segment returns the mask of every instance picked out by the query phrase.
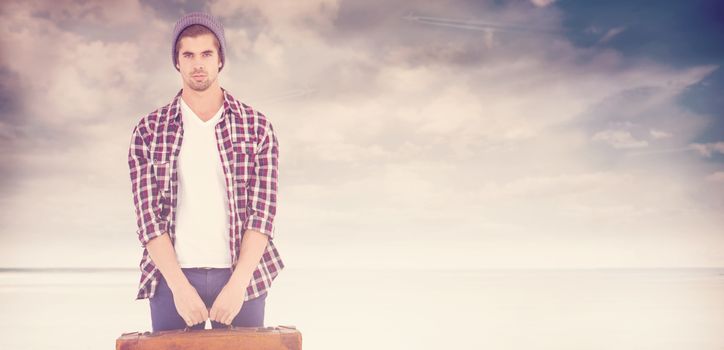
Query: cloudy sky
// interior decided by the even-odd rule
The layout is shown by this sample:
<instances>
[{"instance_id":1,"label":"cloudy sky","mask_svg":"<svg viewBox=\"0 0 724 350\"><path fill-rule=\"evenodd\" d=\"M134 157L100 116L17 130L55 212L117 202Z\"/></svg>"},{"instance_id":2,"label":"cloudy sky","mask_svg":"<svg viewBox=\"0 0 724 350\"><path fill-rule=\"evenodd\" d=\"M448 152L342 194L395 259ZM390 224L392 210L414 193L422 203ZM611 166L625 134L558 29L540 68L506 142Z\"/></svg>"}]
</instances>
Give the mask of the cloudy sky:
<instances>
[{"instance_id":1,"label":"cloudy sky","mask_svg":"<svg viewBox=\"0 0 724 350\"><path fill-rule=\"evenodd\" d=\"M724 41L724 5L717 0L652 2L609 1L598 5L577 1L335 1L123 1L3 1L0 10L0 267L41 266L137 267L140 256L126 155L133 126L144 115L169 102L183 85L171 62L171 31L176 20L187 11L205 10L219 17L226 28L228 54L219 82L236 97L267 115L277 130L280 146L279 203L275 241L288 267L446 268L724 266Z\"/></svg>"}]
</instances>

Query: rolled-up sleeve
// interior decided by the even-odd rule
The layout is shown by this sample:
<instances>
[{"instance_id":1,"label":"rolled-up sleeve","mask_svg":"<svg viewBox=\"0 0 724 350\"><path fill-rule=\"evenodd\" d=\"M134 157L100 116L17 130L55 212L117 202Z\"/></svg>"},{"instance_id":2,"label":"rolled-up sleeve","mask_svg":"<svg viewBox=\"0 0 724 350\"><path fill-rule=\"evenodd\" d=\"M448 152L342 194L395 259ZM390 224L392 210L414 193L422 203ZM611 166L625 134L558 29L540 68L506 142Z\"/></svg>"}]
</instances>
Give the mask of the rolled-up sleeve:
<instances>
[{"instance_id":1,"label":"rolled-up sleeve","mask_svg":"<svg viewBox=\"0 0 724 350\"><path fill-rule=\"evenodd\" d=\"M138 123L133 131L128 154L128 162L130 173L131 184L137 224L137 233L141 246L145 248L148 242L152 239L161 235L166 232L168 224L166 220L159 220L158 186L157 186L149 150L144 137L146 129L142 123Z\"/></svg>"},{"instance_id":2,"label":"rolled-up sleeve","mask_svg":"<svg viewBox=\"0 0 724 350\"><path fill-rule=\"evenodd\" d=\"M247 189L247 209L249 213L244 229L247 230L255 230L267 235L270 240L274 238L275 229L274 218L276 213L277 199L278 175L278 162L279 150L278 141L271 123L267 119L264 128L264 134L261 138L255 156L254 172L251 177Z\"/></svg>"}]
</instances>

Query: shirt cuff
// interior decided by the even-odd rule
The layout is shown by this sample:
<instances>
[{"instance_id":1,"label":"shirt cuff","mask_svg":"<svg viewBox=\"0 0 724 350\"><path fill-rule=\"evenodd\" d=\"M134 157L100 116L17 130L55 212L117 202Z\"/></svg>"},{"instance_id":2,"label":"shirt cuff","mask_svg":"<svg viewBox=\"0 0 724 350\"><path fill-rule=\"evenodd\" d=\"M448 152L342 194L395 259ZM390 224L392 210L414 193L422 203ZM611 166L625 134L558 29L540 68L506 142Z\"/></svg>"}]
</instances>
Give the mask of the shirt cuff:
<instances>
[{"instance_id":1,"label":"shirt cuff","mask_svg":"<svg viewBox=\"0 0 724 350\"><path fill-rule=\"evenodd\" d=\"M274 236L275 227L272 221L261 217L255 214L253 214L248 217L244 229L247 230L251 229L260 232L269 236L270 241Z\"/></svg>"},{"instance_id":2,"label":"shirt cuff","mask_svg":"<svg viewBox=\"0 0 724 350\"><path fill-rule=\"evenodd\" d=\"M167 232L167 221L162 221L158 222L154 221L149 223L143 228L138 230L137 234L142 247L145 248L149 241L157 237L162 235Z\"/></svg>"}]
</instances>

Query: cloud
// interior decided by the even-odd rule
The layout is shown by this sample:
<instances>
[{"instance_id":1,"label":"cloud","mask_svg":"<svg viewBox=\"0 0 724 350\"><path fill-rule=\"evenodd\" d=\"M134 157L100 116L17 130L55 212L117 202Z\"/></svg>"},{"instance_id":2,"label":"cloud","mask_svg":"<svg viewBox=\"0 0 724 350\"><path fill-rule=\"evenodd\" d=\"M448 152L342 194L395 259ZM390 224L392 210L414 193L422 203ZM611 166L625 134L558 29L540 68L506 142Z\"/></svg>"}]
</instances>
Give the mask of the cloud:
<instances>
[{"instance_id":1,"label":"cloud","mask_svg":"<svg viewBox=\"0 0 724 350\"><path fill-rule=\"evenodd\" d=\"M65 26L74 23L77 25L83 23L95 26L111 26L113 27L138 24L142 20L144 12L146 9L138 0L127 0L107 2L101 1L87 1L60 0L51 2L36 1L28 2L11 1L6 5L9 10L18 10L23 12L27 11L38 17L45 19L60 26Z\"/></svg>"},{"instance_id":2,"label":"cloud","mask_svg":"<svg viewBox=\"0 0 724 350\"><path fill-rule=\"evenodd\" d=\"M651 137L652 137L655 139L659 139L668 138L672 136L672 134L668 132L657 130L651 129L650 132Z\"/></svg>"},{"instance_id":3,"label":"cloud","mask_svg":"<svg viewBox=\"0 0 724 350\"><path fill-rule=\"evenodd\" d=\"M538 7L544 7L549 6L556 1L554 0L531 0L531 3Z\"/></svg>"},{"instance_id":4,"label":"cloud","mask_svg":"<svg viewBox=\"0 0 724 350\"><path fill-rule=\"evenodd\" d=\"M591 191L599 193L606 188L612 188L619 187L625 184L630 185L635 179L631 174L620 174L613 172L599 172L597 173L567 174L562 174L547 176L524 177L503 183L488 183L480 190L480 195L493 199L500 198L520 198L543 197L550 198L558 196L566 196L574 194L579 194Z\"/></svg>"},{"instance_id":5,"label":"cloud","mask_svg":"<svg viewBox=\"0 0 724 350\"><path fill-rule=\"evenodd\" d=\"M724 154L724 142L718 142L714 143L708 143L704 144L696 143L691 144L690 147L694 149L698 152L703 156L708 158L712 156L717 153Z\"/></svg>"},{"instance_id":6,"label":"cloud","mask_svg":"<svg viewBox=\"0 0 724 350\"><path fill-rule=\"evenodd\" d=\"M21 99L23 88L21 81L21 74L10 70L6 67L0 67L0 119L0 128L4 133L8 134L13 125L22 121L22 104ZM2 141L7 139L3 136ZM5 135L8 137L11 135Z\"/></svg>"},{"instance_id":7,"label":"cloud","mask_svg":"<svg viewBox=\"0 0 724 350\"><path fill-rule=\"evenodd\" d=\"M13 48L14 60L5 59L4 64L8 70L20 76L26 117L45 124L65 124L69 121L90 122L113 117L107 112L118 113L129 111L128 105L136 100L135 96L141 89L146 71L142 66L143 43L131 38L125 41L104 41L62 29L58 24L65 21L78 21L78 26L122 25L148 23L145 27L157 25L154 21L143 21L138 3L130 1L125 4L126 14L116 17L110 15L119 2L112 6L105 7L93 2L80 4L70 1L67 8L40 5L24 7L15 2L8 5L15 10L3 15L0 29L3 33L2 47ZM126 17L135 13L136 17Z\"/></svg>"},{"instance_id":8,"label":"cloud","mask_svg":"<svg viewBox=\"0 0 724 350\"><path fill-rule=\"evenodd\" d=\"M604 43L619 35L621 33L626 29L623 25L619 27L609 29L606 33L599 41L599 43Z\"/></svg>"},{"instance_id":9,"label":"cloud","mask_svg":"<svg viewBox=\"0 0 724 350\"><path fill-rule=\"evenodd\" d=\"M648 146L648 142L644 140L638 140L633 137L628 131L618 130L605 130L597 133L593 135L592 140L597 141L602 141L607 143L615 148L635 148L646 147Z\"/></svg>"},{"instance_id":10,"label":"cloud","mask_svg":"<svg viewBox=\"0 0 724 350\"><path fill-rule=\"evenodd\" d=\"M264 113L273 123L280 142L280 182L279 231L282 244L304 264L323 254L324 243L364 251L375 250L383 240L395 247L429 247L422 251L401 250L396 257L380 262L424 266L435 264L425 252L439 245L441 234L449 236L440 255L447 263L504 264L525 244L565 247L567 242L606 243L610 263L619 263L616 246L635 244L652 248L646 261L672 263L720 263L724 258L681 252L674 256L660 253L675 250L678 232L696 232L689 236L691 251L717 243L721 198L715 190L720 184L711 160L691 155L696 148L702 155L719 153L718 143L696 140L715 116L683 107L678 98L719 68L709 62L679 68L653 60L635 60L612 47L631 32L601 25L595 38L609 34L608 44L593 48L578 45L566 35L565 13L553 2L530 3L335 1L304 2L228 2L141 5L127 2L135 15L109 20L114 34L102 24L113 11L90 4L75 4L67 14L60 8L16 2L0 21L2 96L2 111L3 173L14 171L24 176L5 178L4 188L12 189L3 203L8 233L3 242L20 242L20 237L43 237L42 225L26 225L29 215L41 215L64 233L77 232L79 238L103 236L127 242L134 229L125 158L132 126L143 115L168 102L181 86L169 59L171 26L186 6L205 8L223 19L231 58L219 81L239 99ZM582 265L579 255L560 249L560 262ZM496 259L482 260L473 256L505 247ZM549 256L544 251L520 261L539 263ZM562 33L533 34L530 28L552 28ZM459 258L462 241L474 255ZM491 22L505 30L479 31ZM523 22L530 31L509 30ZM111 208L96 204L115 197ZM404 20L411 13L419 20Z\"/></svg>"},{"instance_id":11,"label":"cloud","mask_svg":"<svg viewBox=\"0 0 724 350\"><path fill-rule=\"evenodd\" d=\"M403 17L406 20L418 22L424 24L447 27L491 33L498 31L502 31L519 32L533 35L540 34L548 34L559 33L558 29L532 26L525 23L521 23L501 22L485 20L472 20L452 18L443 17L423 16L409 14Z\"/></svg>"},{"instance_id":12,"label":"cloud","mask_svg":"<svg viewBox=\"0 0 724 350\"><path fill-rule=\"evenodd\" d=\"M724 171L719 171L710 174L705 178L709 181L710 181L718 183L724 183Z\"/></svg>"},{"instance_id":13,"label":"cloud","mask_svg":"<svg viewBox=\"0 0 724 350\"><path fill-rule=\"evenodd\" d=\"M339 2L335 0L316 0L299 2L290 0L269 2L259 1L249 1L243 2L226 0L210 1L208 6L209 11L223 18L231 19L237 17L252 18L263 23L269 35L281 37L296 36L300 31L332 29L335 18L339 8Z\"/></svg>"}]
</instances>

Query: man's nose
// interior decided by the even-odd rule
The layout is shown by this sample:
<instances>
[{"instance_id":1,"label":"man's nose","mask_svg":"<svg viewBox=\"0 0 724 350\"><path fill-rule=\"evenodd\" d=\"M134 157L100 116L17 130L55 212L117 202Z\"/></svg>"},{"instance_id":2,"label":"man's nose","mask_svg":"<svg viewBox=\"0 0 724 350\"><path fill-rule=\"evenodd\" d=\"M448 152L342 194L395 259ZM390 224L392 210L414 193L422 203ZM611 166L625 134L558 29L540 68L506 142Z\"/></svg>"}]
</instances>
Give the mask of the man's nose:
<instances>
[{"instance_id":1,"label":"man's nose","mask_svg":"<svg viewBox=\"0 0 724 350\"><path fill-rule=\"evenodd\" d=\"M199 57L198 58L194 58L192 62L192 67L196 70L204 70L201 68L205 67L203 65L203 59Z\"/></svg>"}]
</instances>

